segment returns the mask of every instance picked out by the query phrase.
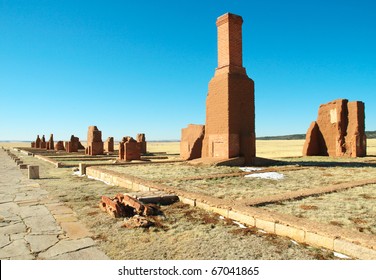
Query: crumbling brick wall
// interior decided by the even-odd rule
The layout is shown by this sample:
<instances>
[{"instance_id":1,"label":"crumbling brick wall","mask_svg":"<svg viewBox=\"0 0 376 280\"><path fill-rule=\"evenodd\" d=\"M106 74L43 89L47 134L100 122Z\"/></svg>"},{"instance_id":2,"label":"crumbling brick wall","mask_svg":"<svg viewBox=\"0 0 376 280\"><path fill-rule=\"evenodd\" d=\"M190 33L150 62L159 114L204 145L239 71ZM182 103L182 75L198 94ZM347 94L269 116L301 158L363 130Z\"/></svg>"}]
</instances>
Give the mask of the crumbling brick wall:
<instances>
[{"instance_id":1,"label":"crumbling brick wall","mask_svg":"<svg viewBox=\"0 0 376 280\"><path fill-rule=\"evenodd\" d=\"M41 140L38 134L35 142L35 148L39 148L37 149L41 148Z\"/></svg>"},{"instance_id":2,"label":"crumbling brick wall","mask_svg":"<svg viewBox=\"0 0 376 280\"><path fill-rule=\"evenodd\" d=\"M190 160L198 158L201 158L202 148L202 143L204 138L205 132L205 126L203 125L189 124L187 128L183 128L181 133L180 152L180 157L185 160Z\"/></svg>"},{"instance_id":3,"label":"crumbling brick wall","mask_svg":"<svg viewBox=\"0 0 376 280\"><path fill-rule=\"evenodd\" d=\"M62 141L58 141L55 145L54 147L55 151L63 151L65 150L64 146L64 142Z\"/></svg>"},{"instance_id":4,"label":"crumbling brick wall","mask_svg":"<svg viewBox=\"0 0 376 280\"><path fill-rule=\"evenodd\" d=\"M104 143L104 150L107 152L114 152L114 138L112 137L108 137L106 141Z\"/></svg>"},{"instance_id":5,"label":"crumbling brick wall","mask_svg":"<svg viewBox=\"0 0 376 280\"><path fill-rule=\"evenodd\" d=\"M53 134L50 134L50 137L48 142L47 149L53 150L54 149L54 145Z\"/></svg>"},{"instance_id":6,"label":"crumbling brick wall","mask_svg":"<svg viewBox=\"0 0 376 280\"><path fill-rule=\"evenodd\" d=\"M349 102L345 99L339 99L328 103L321 105L319 109L317 121L311 124L306 135L306 140L303 149L303 155L308 156L327 156L340 157L344 156L355 157L366 156L366 146L364 103L359 101Z\"/></svg>"},{"instance_id":7,"label":"crumbling brick wall","mask_svg":"<svg viewBox=\"0 0 376 280\"><path fill-rule=\"evenodd\" d=\"M147 152L147 144L146 140L145 135L144 133L138 133L136 139L139 144L140 142L140 150L141 154L146 154Z\"/></svg>"},{"instance_id":8,"label":"crumbling brick wall","mask_svg":"<svg viewBox=\"0 0 376 280\"><path fill-rule=\"evenodd\" d=\"M119 160L131 161L132 160L140 160L141 158L141 144L131 137L127 136L128 137L123 137L122 141L119 144Z\"/></svg>"},{"instance_id":9,"label":"crumbling brick wall","mask_svg":"<svg viewBox=\"0 0 376 280\"><path fill-rule=\"evenodd\" d=\"M89 126L88 130L87 143L87 147L85 151L85 154L92 155L102 155L103 153L103 148L102 133L98 129L96 126Z\"/></svg>"}]
</instances>

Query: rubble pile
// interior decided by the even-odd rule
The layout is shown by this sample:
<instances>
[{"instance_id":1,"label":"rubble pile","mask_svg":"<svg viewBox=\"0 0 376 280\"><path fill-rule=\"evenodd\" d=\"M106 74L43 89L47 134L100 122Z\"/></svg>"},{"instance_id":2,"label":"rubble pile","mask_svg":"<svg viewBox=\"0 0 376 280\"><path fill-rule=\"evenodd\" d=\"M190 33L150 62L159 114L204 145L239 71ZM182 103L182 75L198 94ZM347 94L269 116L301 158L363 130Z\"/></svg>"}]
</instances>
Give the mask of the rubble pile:
<instances>
[{"instance_id":1,"label":"rubble pile","mask_svg":"<svg viewBox=\"0 0 376 280\"><path fill-rule=\"evenodd\" d=\"M101 201L99 205L102 210L108 212L111 216L116 218L123 217L131 217L135 215L144 216L149 216L156 215L160 212L157 206L148 204L148 206L137 199L127 195L121 194L117 194L114 198L110 198L106 196L102 196Z\"/></svg>"}]
</instances>

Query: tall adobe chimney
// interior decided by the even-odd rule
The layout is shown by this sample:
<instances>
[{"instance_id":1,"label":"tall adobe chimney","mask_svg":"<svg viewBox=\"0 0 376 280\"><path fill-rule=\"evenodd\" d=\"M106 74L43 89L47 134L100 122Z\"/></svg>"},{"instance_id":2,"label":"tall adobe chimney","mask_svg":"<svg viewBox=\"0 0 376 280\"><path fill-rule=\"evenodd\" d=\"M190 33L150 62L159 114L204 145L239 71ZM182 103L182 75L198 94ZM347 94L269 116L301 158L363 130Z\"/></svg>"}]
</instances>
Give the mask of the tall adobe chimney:
<instances>
[{"instance_id":1,"label":"tall adobe chimney","mask_svg":"<svg viewBox=\"0 0 376 280\"><path fill-rule=\"evenodd\" d=\"M254 82L247 76L246 71L242 64L242 17L228 13L218 18L216 23L218 34L218 66L213 77L209 83L209 89L206 102L206 117L205 136L203 142L202 157L225 159L236 157L244 157L246 163L252 163L255 156L255 122L254 99Z\"/></svg>"}]
</instances>

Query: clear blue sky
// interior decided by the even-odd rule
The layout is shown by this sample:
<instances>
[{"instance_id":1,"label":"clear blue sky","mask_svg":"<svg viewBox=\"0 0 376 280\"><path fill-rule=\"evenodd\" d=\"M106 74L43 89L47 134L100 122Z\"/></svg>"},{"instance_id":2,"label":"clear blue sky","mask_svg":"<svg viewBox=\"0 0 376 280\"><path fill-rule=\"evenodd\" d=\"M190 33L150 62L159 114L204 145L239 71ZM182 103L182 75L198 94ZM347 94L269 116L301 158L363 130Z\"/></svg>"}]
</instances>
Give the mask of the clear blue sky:
<instances>
[{"instance_id":1,"label":"clear blue sky","mask_svg":"<svg viewBox=\"0 0 376 280\"><path fill-rule=\"evenodd\" d=\"M132 1L123 0L89 1L0 0L0 140L34 140L37 135L54 133L56 140L66 140L73 134L85 140L88 125L97 125L105 140L109 135L119 139L123 136L144 132L148 140L179 139L181 129L190 123L205 124L205 105L208 83L213 76L217 61L215 18L227 12L243 16L243 62L248 74L255 82L256 110L256 136L281 135L306 132L310 122L316 119L319 105L338 98L364 101L366 105L366 130L376 130L376 1L369 0L263 1L242 0Z\"/></svg>"}]
</instances>

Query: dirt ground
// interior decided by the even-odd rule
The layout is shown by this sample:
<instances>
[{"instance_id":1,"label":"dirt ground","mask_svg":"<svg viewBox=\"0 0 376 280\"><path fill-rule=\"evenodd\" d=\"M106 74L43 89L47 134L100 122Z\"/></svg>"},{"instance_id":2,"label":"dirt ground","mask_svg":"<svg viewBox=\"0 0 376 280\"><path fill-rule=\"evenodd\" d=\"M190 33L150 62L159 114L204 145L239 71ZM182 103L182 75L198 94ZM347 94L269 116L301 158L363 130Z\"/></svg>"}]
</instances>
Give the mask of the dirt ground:
<instances>
[{"instance_id":1,"label":"dirt ground","mask_svg":"<svg viewBox=\"0 0 376 280\"><path fill-rule=\"evenodd\" d=\"M40 168L41 178L38 182L55 197L65 203L75 211L78 217L92 232L101 249L112 259L331 259L335 258L331 252L295 243L290 240L261 232L254 228L242 228L230 221L222 219L217 215L179 203L161 208L164 215L155 218L155 226L148 229L127 229L122 226L123 220L111 218L99 209L98 204L102 195L113 196L117 193L131 191L115 186L110 186L103 183L74 175L71 168L55 168L51 164L20 153L26 163L38 164ZM241 176L192 180L186 178L219 174L239 173L239 167L196 167L181 163L153 165L121 166L106 166L105 168L145 179L162 182L167 185L183 190L216 197L244 201L251 198L262 197L304 189L321 187L371 178L376 178L376 139L370 139L368 143L368 154L367 158L349 159L337 159L325 157L301 157L301 151L304 141L298 140L276 141L271 140L257 141L257 156L283 161L273 166L276 168L298 166L303 168L279 172L285 177L281 180L270 180L254 178L245 178ZM350 229L372 235L376 233L375 216L375 185L368 185L339 192L310 197L300 200L285 201L263 206L263 208ZM150 153L160 153L166 151L176 157L179 151L179 142L160 143L152 142L147 144ZM1 147L28 147L30 143L0 143Z\"/></svg>"},{"instance_id":2,"label":"dirt ground","mask_svg":"<svg viewBox=\"0 0 376 280\"><path fill-rule=\"evenodd\" d=\"M260 232L253 228L241 228L230 220L222 220L218 215L211 213L179 203L161 207L164 215L155 217L156 226L146 229L127 229L122 226L124 220L112 218L98 208L101 195L112 196L119 192L123 193L129 191L119 187L107 185L101 182L74 175L71 168L54 168L51 164L23 154L19 154L27 164L39 164L41 179L36 181L53 196L73 209L77 216L93 233L93 237L105 253L113 259L240 259L336 259L332 252L298 244L286 238Z\"/></svg>"}]
</instances>

